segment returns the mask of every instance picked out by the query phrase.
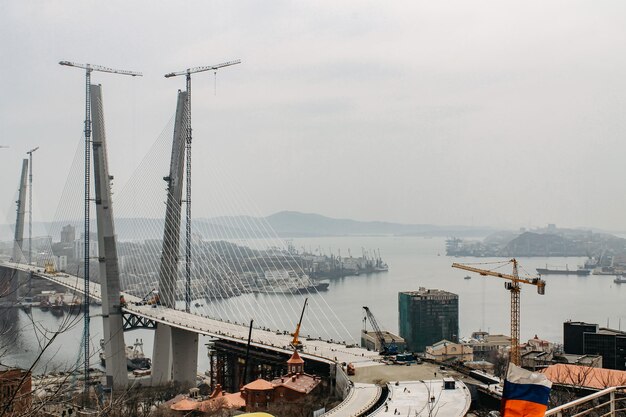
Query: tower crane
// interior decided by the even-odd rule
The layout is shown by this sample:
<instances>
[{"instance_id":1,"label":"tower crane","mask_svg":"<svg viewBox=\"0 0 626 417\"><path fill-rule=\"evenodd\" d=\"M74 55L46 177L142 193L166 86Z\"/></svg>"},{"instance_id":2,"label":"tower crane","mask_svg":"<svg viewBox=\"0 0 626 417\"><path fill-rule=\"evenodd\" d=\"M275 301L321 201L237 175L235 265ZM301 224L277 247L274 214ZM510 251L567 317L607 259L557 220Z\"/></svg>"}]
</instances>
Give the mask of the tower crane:
<instances>
[{"instance_id":1,"label":"tower crane","mask_svg":"<svg viewBox=\"0 0 626 417\"><path fill-rule=\"evenodd\" d=\"M213 70L217 72L217 69L241 63L241 60L234 60L214 65L195 67L186 69L182 71L165 74L165 78L169 78L182 75L186 75L187 110L186 108L187 128L186 147L186 244L185 274L186 280L185 295L186 311L190 313L191 297L191 198L191 147L192 137L191 114L191 74Z\"/></svg>"},{"instance_id":2,"label":"tower crane","mask_svg":"<svg viewBox=\"0 0 626 417\"><path fill-rule=\"evenodd\" d=\"M501 278L511 282L505 282L505 288L511 292L511 314L510 318L511 326L511 356L510 361L516 365L520 365L520 353L519 349L520 329L520 294L521 288L520 284L527 284L536 286L538 294L545 295L545 290L546 282L539 277L520 278L518 272L518 261L514 258L507 262L512 263L512 274L506 274L490 270L482 269L467 265L457 263L453 263L451 267L477 273L483 276L491 276Z\"/></svg>"},{"instance_id":3,"label":"tower crane","mask_svg":"<svg viewBox=\"0 0 626 417\"><path fill-rule=\"evenodd\" d=\"M89 325L90 321L89 304L89 264L90 242L90 206L91 202L90 193L91 151L90 153L91 139L91 74L93 71L111 73L120 75L139 76L143 75L138 72L120 70L88 63L84 64L67 61L60 61L59 65L79 68L85 70L85 86L86 90L84 131L85 139L84 206L84 275L83 280L85 296L83 302L84 325L83 334L84 373L85 381L89 381L89 361L90 355L89 350ZM84 383L84 400L87 401L88 388L89 384Z\"/></svg>"}]
</instances>

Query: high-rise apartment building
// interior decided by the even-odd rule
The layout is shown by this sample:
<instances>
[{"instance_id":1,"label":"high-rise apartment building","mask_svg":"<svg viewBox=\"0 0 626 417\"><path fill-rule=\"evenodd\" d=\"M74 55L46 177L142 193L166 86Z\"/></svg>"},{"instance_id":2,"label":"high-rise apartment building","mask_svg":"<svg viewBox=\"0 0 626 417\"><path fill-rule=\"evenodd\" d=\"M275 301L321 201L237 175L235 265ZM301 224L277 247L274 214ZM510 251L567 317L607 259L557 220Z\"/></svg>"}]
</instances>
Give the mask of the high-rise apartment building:
<instances>
[{"instance_id":1,"label":"high-rise apartment building","mask_svg":"<svg viewBox=\"0 0 626 417\"><path fill-rule=\"evenodd\" d=\"M68 224L61 229L61 242L64 243L73 243L75 240L75 227L71 225Z\"/></svg>"},{"instance_id":2,"label":"high-rise apartment building","mask_svg":"<svg viewBox=\"0 0 626 417\"><path fill-rule=\"evenodd\" d=\"M459 331L458 300L458 295L446 291L435 289L427 289L422 287L417 291L407 291L399 293L399 324L400 336L405 340L408 350L415 352L424 352L426 347L444 339L454 342L458 342Z\"/></svg>"}]
</instances>

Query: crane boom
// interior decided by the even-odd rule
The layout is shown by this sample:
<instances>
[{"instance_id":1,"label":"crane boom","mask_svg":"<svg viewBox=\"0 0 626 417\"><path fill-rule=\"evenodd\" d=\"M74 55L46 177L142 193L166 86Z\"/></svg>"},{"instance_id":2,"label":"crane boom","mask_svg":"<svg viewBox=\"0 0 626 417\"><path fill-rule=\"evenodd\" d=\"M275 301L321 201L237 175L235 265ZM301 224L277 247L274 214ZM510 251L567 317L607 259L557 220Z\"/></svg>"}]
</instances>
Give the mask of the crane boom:
<instances>
[{"instance_id":1,"label":"crane boom","mask_svg":"<svg viewBox=\"0 0 626 417\"><path fill-rule=\"evenodd\" d=\"M296 349L301 349L303 343L299 341L299 334L304 314L307 305L308 299L309 298L305 298L305 300L301 314L300 318L297 325L296 329L293 335L293 339L291 343L292 346Z\"/></svg>"},{"instance_id":2,"label":"crane boom","mask_svg":"<svg viewBox=\"0 0 626 417\"><path fill-rule=\"evenodd\" d=\"M384 335L377 322L374 315L371 311L368 306L362 306L366 313L366 316L370 321L380 345L381 354L393 354L397 353L397 346L393 343L389 345L385 341Z\"/></svg>"},{"instance_id":3,"label":"crane boom","mask_svg":"<svg viewBox=\"0 0 626 417\"><path fill-rule=\"evenodd\" d=\"M164 75L168 78L176 76L189 74L207 71L212 70L216 70L228 66L235 65L241 63L241 60L235 60L209 66L204 66L189 68L185 70L176 72L172 72Z\"/></svg>"},{"instance_id":4,"label":"crane boom","mask_svg":"<svg viewBox=\"0 0 626 417\"><path fill-rule=\"evenodd\" d=\"M142 76L142 73L132 71L120 70L102 66L98 65L88 64L84 64L76 63L68 61L60 61L59 64L64 66L68 66L75 67L87 70L89 72L96 71L101 72L105 72L123 75L129 75L134 77L137 76Z\"/></svg>"},{"instance_id":5,"label":"crane boom","mask_svg":"<svg viewBox=\"0 0 626 417\"><path fill-rule=\"evenodd\" d=\"M492 276L510 280L514 282L523 283L537 286L540 293L540 288L545 288L545 281L537 277L528 279L518 277L510 274L506 274L483 269L477 268L467 265L457 263L453 263L452 267L478 273L484 276Z\"/></svg>"},{"instance_id":6,"label":"crane boom","mask_svg":"<svg viewBox=\"0 0 626 417\"><path fill-rule=\"evenodd\" d=\"M516 365L520 365L520 353L519 349L520 329L520 293L521 289L520 284L522 283L536 286L539 294L544 296L545 292L545 281L539 277L520 278L518 274L518 267L517 260L513 258L509 262L513 264L513 274L506 274L489 270L474 267L453 262L452 267L472 272L476 272L483 276L492 276L512 281L505 283L505 288L511 292L511 315L510 319L511 325L511 354L510 361Z\"/></svg>"}]
</instances>

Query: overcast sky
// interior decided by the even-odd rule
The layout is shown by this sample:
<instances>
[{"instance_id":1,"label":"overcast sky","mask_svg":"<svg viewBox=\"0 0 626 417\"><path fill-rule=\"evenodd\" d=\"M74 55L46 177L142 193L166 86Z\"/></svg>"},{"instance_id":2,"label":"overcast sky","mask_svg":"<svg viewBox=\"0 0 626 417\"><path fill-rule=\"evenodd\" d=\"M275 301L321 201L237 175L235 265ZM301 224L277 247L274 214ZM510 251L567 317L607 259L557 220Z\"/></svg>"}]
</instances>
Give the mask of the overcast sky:
<instances>
[{"instance_id":1,"label":"overcast sky","mask_svg":"<svg viewBox=\"0 0 626 417\"><path fill-rule=\"evenodd\" d=\"M144 72L143 79L94 73L93 81L103 85L110 167L118 188L127 182L174 113L177 89L184 89L184 78L164 79L163 73L240 58L244 63L218 71L216 91L212 72L196 76L193 83L194 159L194 216L250 211L251 204L216 204L209 183L219 176L221 187L239 187L261 215L289 209L357 219L418 223L484 225L512 227L545 225L586 226L626 230L626 125L624 121L626 84L626 4L622 1L392 1L241 2L223 1L0 1L0 144L11 148L0 150L0 215L12 221L21 160L29 148L41 146L35 155L35 219L51 219L82 135L84 112L84 72L57 65L60 59ZM167 175L167 155L163 166L152 167L155 179Z\"/></svg>"}]
</instances>

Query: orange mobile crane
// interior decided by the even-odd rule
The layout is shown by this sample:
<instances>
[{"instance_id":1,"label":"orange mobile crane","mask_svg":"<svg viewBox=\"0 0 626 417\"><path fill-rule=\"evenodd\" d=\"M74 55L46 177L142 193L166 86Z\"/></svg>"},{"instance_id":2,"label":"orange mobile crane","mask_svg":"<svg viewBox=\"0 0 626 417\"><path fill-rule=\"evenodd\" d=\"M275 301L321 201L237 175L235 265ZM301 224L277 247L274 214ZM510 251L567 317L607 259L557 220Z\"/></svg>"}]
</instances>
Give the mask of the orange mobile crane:
<instances>
[{"instance_id":1,"label":"orange mobile crane","mask_svg":"<svg viewBox=\"0 0 626 417\"><path fill-rule=\"evenodd\" d=\"M478 273L483 276L492 276L502 278L512 282L505 282L505 288L511 292L511 354L510 361L516 365L520 365L520 353L519 349L520 329L520 293L521 289L520 284L528 284L537 286L537 292L541 295L545 295L545 281L538 277L520 278L518 274L518 264L516 259L511 259L509 262L513 264L513 274L504 274L499 272L477 268L467 265L457 263L453 263L452 267Z\"/></svg>"},{"instance_id":2,"label":"orange mobile crane","mask_svg":"<svg viewBox=\"0 0 626 417\"><path fill-rule=\"evenodd\" d=\"M295 332L292 334L293 338L293 339L290 345L295 349L298 350L302 350L303 346L302 347L302 343L299 339L300 328L302 323L302 321L307 304L309 298L305 298L305 300L299 321L298 322Z\"/></svg>"}]
</instances>

